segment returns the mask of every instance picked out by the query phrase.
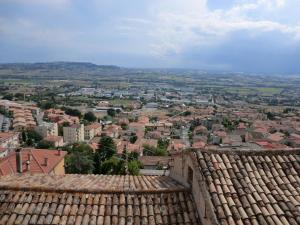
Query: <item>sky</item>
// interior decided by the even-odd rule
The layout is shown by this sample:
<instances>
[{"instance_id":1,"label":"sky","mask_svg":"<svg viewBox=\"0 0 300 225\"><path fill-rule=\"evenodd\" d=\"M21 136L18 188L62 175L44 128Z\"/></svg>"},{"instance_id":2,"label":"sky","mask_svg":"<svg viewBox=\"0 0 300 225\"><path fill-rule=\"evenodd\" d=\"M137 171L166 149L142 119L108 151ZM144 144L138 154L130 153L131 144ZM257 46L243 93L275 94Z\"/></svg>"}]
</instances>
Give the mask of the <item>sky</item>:
<instances>
[{"instance_id":1,"label":"sky","mask_svg":"<svg viewBox=\"0 0 300 225\"><path fill-rule=\"evenodd\" d=\"M0 62L37 62L60 61L74 61L91 62L102 65L106 64L126 67L169 68L191 68L204 70L261 73L300 73L300 0L125 0L0 0Z\"/></svg>"}]
</instances>

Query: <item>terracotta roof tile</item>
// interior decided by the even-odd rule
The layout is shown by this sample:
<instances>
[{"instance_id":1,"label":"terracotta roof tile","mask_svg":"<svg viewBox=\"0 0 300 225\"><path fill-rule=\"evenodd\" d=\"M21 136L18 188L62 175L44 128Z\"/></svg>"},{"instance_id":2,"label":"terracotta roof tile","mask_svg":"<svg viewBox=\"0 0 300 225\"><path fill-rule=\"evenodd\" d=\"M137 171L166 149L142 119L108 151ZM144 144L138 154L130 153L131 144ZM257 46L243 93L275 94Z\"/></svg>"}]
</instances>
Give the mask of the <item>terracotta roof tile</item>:
<instances>
[{"instance_id":1,"label":"terracotta roof tile","mask_svg":"<svg viewBox=\"0 0 300 225\"><path fill-rule=\"evenodd\" d=\"M292 224L299 224L300 220L300 150L268 151L229 151L207 150L195 151L200 169L200 173L204 175L208 187L208 191L211 197L213 208L217 217L221 224L264 224L268 225L275 224L281 224L285 225Z\"/></svg>"},{"instance_id":2,"label":"terracotta roof tile","mask_svg":"<svg viewBox=\"0 0 300 225\"><path fill-rule=\"evenodd\" d=\"M68 152L62 151L58 152L57 150L34 149L33 149L22 149L21 153L22 159L22 164L23 172L38 173L50 173L53 169L64 157L67 153ZM7 175L16 173L16 154L14 151L13 153L1 159L0 160L0 175ZM29 160L30 158L30 164L29 171L26 170L26 161ZM47 159L47 165L44 164L45 160L46 157Z\"/></svg>"},{"instance_id":3,"label":"terracotta roof tile","mask_svg":"<svg viewBox=\"0 0 300 225\"><path fill-rule=\"evenodd\" d=\"M191 195L188 190L170 178L157 176L115 176L93 175L46 175L48 176L37 174L34 175L24 174L0 177L0 224L105 224L109 225L114 224L147 224L151 225L162 224L198 224L197 212Z\"/></svg>"}]
</instances>

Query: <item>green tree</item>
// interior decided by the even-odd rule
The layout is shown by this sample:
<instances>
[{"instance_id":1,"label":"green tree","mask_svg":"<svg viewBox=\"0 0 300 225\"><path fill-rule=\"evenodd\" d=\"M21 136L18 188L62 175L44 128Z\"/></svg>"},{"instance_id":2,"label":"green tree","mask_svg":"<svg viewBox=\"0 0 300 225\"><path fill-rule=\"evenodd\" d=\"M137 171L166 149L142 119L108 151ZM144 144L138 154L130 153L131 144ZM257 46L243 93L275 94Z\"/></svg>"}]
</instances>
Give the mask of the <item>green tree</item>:
<instances>
[{"instance_id":1,"label":"green tree","mask_svg":"<svg viewBox=\"0 0 300 225\"><path fill-rule=\"evenodd\" d=\"M169 140L161 138L158 140L158 148L162 148L167 149L169 145Z\"/></svg>"},{"instance_id":2,"label":"green tree","mask_svg":"<svg viewBox=\"0 0 300 225\"><path fill-rule=\"evenodd\" d=\"M22 132L22 141L28 146L33 146L37 144L38 142L42 140L42 136L38 134L35 130L31 129L27 129Z\"/></svg>"},{"instance_id":3,"label":"green tree","mask_svg":"<svg viewBox=\"0 0 300 225\"><path fill-rule=\"evenodd\" d=\"M50 101L44 101L40 103L37 105L41 108L46 110L51 108L55 108L56 106L56 104L54 102Z\"/></svg>"},{"instance_id":4,"label":"green tree","mask_svg":"<svg viewBox=\"0 0 300 225\"><path fill-rule=\"evenodd\" d=\"M83 119L89 122L94 122L98 119L97 118L93 112L87 112L86 114L85 112Z\"/></svg>"},{"instance_id":5,"label":"green tree","mask_svg":"<svg viewBox=\"0 0 300 225\"><path fill-rule=\"evenodd\" d=\"M137 160L133 160L129 162L128 165L128 170L129 174L134 175L139 175L140 168L140 164Z\"/></svg>"},{"instance_id":6,"label":"green tree","mask_svg":"<svg viewBox=\"0 0 300 225\"><path fill-rule=\"evenodd\" d=\"M53 143L54 142L50 142L45 140L41 140L39 143L38 141L37 148L44 149L54 149L55 147Z\"/></svg>"},{"instance_id":7,"label":"green tree","mask_svg":"<svg viewBox=\"0 0 300 225\"><path fill-rule=\"evenodd\" d=\"M2 99L9 100L11 100L9 101L13 100L14 95L9 93L7 94L5 94L2 98Z\"/></svg>"},{"instance_id":8,"label":"green tree","mask_svg":"<svg viewBox=\"0 0 300 225\"><path fill-rule=\"evenodd\" d=\"M122 123L121 126L122 130L127 130L128 129L128 125L126 123Z\"/></svg>"},{"instance_id":9,"label":"green tree","mask_svg":"<svg viewBox=\"0 0 300 225\"><path fill-rule=\"evenodd\" d=\"M116 154L116 146L112 138L108 136L102 136L99 143L99 149L96 151L94 159L95 165L95 171L93 171L97 174L100 174L102 171L101 167L103 162L109 159Z\"/></svg>"},{"instance_id":10,"label":"green tree","mask_svg":"<svg viewBox=\"0 0 300 225\"><path fill-rule=\"evenodd\" d=\"M63 107L62 110L64 110L67 115L73 116L77 116L77 117L81 118L82 116L81 112L77 109L75 109Z\"/></svg>"},{"instance_id":11,"label":"green tree","mask_svg":"<svg viewBox=\"0 0 300 225\"><path fill-rule=\"evenodd\" d=\"M116 110L112 108L111 108L107 110L107 114L112 117L115 117L116 115Z\"/></svg>"},{"instance_id":12,"label":"green tree","mask_svg":"<svg viewBox=\"0 0 300 225\"><path fill-rule=\"evenodd\" d=\"M267 112L266 114L268 119L270 120L274 120L275 118L275 114L271 112Z\"/></svg>"},{"instance_id":13,"label":"green tree","mask_svg":"<svg viewBox=\"0 0 300 225\"><path fill-rule=\"evenodd\" d=\"M124 160L120 160L120 159L114 156L104 161L101 166L101 172L102 174L117 175L121 175L125 174L125 169Z\"/></svg>"},{"instance_id":14,"label":"green tree","mask_svg":"<svg viewBox=\"0 0 300 225\"><path fill-rule=\"evenodd\" d=\"M192 113L190 111L186 111L181 115L186 116L190 116Z\"/></svg>"},{"instance_id":15,"label":"green tree","mask_svg":"<svg viewBox=\"0 0 300 225\"><path fill-rule=\"evenodd\" d=\"M94 160L94 154L92 149L88 144L84 143L76 143L66 148L67 149L69 154L67 155L65 161L66 159L65 165L66 163L66 172L69 173L85 174L89 174L93 173L94 167L94 163L93 158Z\"/></svg>"},{"instance_id":16,"label":"green tree","mask_svg":"<svg viewBox=\"0 0 300 225\"><path fill-rule=\"evenodd\" d=\"M129 137L131 138L129 140L131 144L134 144L138 138L136 134L133 135Z\"/></svg>"}]
</instances>

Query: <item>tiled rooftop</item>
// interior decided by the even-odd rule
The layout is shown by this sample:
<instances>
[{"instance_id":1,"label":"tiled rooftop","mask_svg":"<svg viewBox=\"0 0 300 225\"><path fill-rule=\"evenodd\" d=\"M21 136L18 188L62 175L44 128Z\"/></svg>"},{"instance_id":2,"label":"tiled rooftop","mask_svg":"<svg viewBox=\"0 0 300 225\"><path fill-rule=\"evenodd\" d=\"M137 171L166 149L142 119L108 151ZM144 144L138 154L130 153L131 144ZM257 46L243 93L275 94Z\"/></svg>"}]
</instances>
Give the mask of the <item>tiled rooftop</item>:
<instances>
[{"instance_id":1,"label":"tiled rooftop","mask_svg":"<svg viewBox=\"0 0 300 225\"><path fill-rule=\"evenodd\" d=\"M286 225L290 224L295 225L300 225L300 150L272 151L227 151L229 152L203 150L196 152L198 159L200 171L205 179L211 199L214 211L220 224L241 224Z\"/></svg>"},{"instance_id":2,"label":"tiled rooftop","mask_svg":"<svg viewBox=\"0 0 300 225\"><path fill-rule=\"evenodd\" d=\"M185 191L185 188L175 181L168 177L164 176L132 176L102 175L81 175L77 174L59 175L51 175L35 174L34 176L29 174L24 174L20 175L16 175L0 177L0 188L5 189L16 189L20 188L23 190L34 190L57 191L82 192L96 193L113 192L154 192Z\"/></svg>"},{"instance_id":3,"label":"tiled rooftop","mask_svg":"<svg viewBox=\"0 0 300 225\"><path fill-rule=\"evenodd\" d=\"M55 167L59 163L63 160L67 152L63 151L50 150L44 149L39 149L23 148L21 152L22 160L22 168L24 173L48 173L52 172ZM17 172L16 165L16 154L17 153L13 152L12 153L5 157L1 159L0 160L0 175L6 175L13 174ZM27 171L26 165L27 165L26 161L30 162L28 170ZM47 159L47 164L44 164L46 157Z\"/></svg>"},{"instance_id":4,"label":"tiled rooftop","mask_svg":"<svg viewBox=\"0 0 300 225\"><path fill-rule=\"evenodd\" d=\"M118 224L122 225L129 224L135 225L142 224L148 225L165 224L198 224L196 210L191 195L188 191L171 179L167 177L149 176L122 176L80 175L48 176L37 175L31 176L27 175L23 176L14 175L0 178L0 224L81 224L85 225L92 224L104 224L102 225Z\"/></svg>"}]
</instances>

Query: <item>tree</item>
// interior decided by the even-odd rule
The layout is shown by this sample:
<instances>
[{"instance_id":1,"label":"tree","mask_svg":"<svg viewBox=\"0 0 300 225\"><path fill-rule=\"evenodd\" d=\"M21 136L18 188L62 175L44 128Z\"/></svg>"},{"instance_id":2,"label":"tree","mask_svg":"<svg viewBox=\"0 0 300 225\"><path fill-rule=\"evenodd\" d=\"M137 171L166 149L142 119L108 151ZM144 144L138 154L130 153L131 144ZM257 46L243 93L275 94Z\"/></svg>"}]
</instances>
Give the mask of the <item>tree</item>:
<instances>
[{"instance_id":1,"label":"tree","mask_svg":"<svg viewBox=\"0 0 300 225\"><path fill-rule=\"evenodd\" d=\"M116 112L115 109L111 108L107 110L107 114L112 117L115 117L116 116Z\"/></svg>"},{"instance_id":2,"label":"tree","mask_svg":"<svg viewBox=\"0 0 300 225\"><path fill-rule=\"evenodd\" d=\"M128 129L128 125L126 123L122 123L121 126L122 130L127 130Z\"/></svg>"},{"instance_id":3,"label":"tree","mask_svg":"<svg viewBox=\"0 0 300 225\"><path fill-rule=\"evenodd\" d=\"M46 110L51 108L55 108L56 104L54 102L46 100L46 101L39 102L38 105L39 107Z\"/></svg>"},{"instance_id":4,"label":"tree","mask_svg":"<svg viewBox=\"0 0 300 225\"><path fill-rule=\"evenodd\" d=\"M86 113L85 113L83 118L85 119L83 120L87 120L89 122L94 122L98 119L97 118L93 112L88 112Z\"/></svg>"},{"instance_id":5,"label":"tree","mask_svg":"<svg viewBox=\"0 0 300 225\"><path fill-rule=\"evenodd\" d=\"M162 148L167 149L169 145L169 140L168 139L164 139L160 138L158 141L158 148Z\"/></svg>"},{"instance_id":6,"label":"tree","mask_svg":"<svg viewBox=\"0 0 300 225\"><path fill-rule=\"evenodd\" d=\"M124 175L125 173L125 169L124 160L120 160L120 159L114 156L104 161L101 166L101 172L102 174L117 175Z\"/></svg>"},{"instance_id":7,"label":"tree","mask_svg":"<svg viewBox=\"0 0 300 225\"><path fill-rule=\"evenodd\" d=\"M139 175L140 165L140 164L137 160L133 160L129 162L128 165L128 170L129 174L134 175Z\"/></svg>"},{"instance_id":8,"label":"tree","mask_svg":"<svg viewBox=\"0 0 300 225\"><path fill-rule=\"evenodd\" d=\"M186 116L190 116L192 113L190 111L186 111L181 115Z\"/></svg>"},{"instance_id":9,"label":"tree","mask_svg":"<svg viewBox=\"0 0 300 225\"><path fill-rule=\"evenodd\" d=\"M133 135L129 137L131 138L129 140L131 144L134 144L138 138L136 134Z\"/></svg>"},{"instance_id":10,"label":"tree","mask_svg":"<svg viewBox=\"0 0 300 225\"><path fill-rule=\"evenodd\" d=\"M66 172L69 173L85 174L89 174L93 173L94 167L94 163L93 158L94 160L94 155L93 151L91 147L85 143L76 143L65 149L67 149L69 153L66 157L66 163L65 161L66 167Z\"/></svg>"},{"instance_id":11,"label":"tree","mask_svg":"<svg viewBox=\"0 0 300 225\"><path fill-rule=\"evenodd\" d=\"M52 149L56 147L54 145L53 142L50 142L45 140L41 140L39 143L38 141L37 148L44 149Z\"/></svg>"},{"instance_id":12,"label":"tree","mask_svg":"<svg viewBox=\"0 0 300 225\"><path fill-rule=\"evenodd\" d=\"M100 174L102 169L101 170L102 164L103 162L109 159L116 154L116 146L112 138L108 136L102 136L99 143L99 149L96 151L94 159L95 165L95 171L93 171L97 174Z\"/></svg>"},{"instance_id":13,"label":"tree","mask_svg":"<svg viewBox=\"0 0 300 225\"><path fill-rule=\"evenodd\" d=\"M42 140L42 136L38 134L35 130L31 129L27 129L22 132L22 141L28 146L33 146L37 144L38 142Z\"/></svg>"},{"instance_id":14,"label":"tree","mask_svg":"<svg viewBox=\"0 0 300 225\"><path fill-rule=\"evenodd\" d=\"M274 120L275 118L275 114L271 112L267 112L266 114L268 119L270 120Z\"/></svg>"},{"instance_id":15,"label":"tree","mask_svg":"<svg viewBox=\"0 0 300 225\"><path fill-rule=\"evenodd\" d=\"M2 99L8 100L12 101L10 100L13 100L13 96L14 98L13 94L7 94L3 96Z\"/></svg>"},{"instance_id":16,"label":"tree","mask_svg":"<svg viewBox=\"0 0 300 225\"><path fill-rule=\"evenodd\" d=\"M75 109L63 107L62 110L64 110L67 115L73 116L77 116L77 117L81 118L82 116L81 112L77 109Z\"/></svg>"}]
</instances>

